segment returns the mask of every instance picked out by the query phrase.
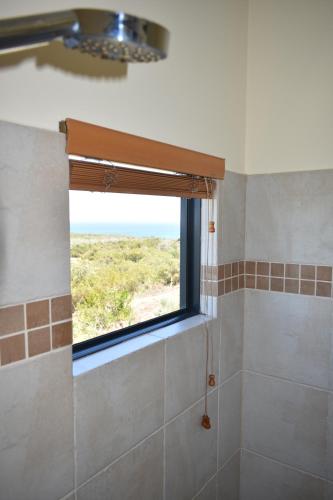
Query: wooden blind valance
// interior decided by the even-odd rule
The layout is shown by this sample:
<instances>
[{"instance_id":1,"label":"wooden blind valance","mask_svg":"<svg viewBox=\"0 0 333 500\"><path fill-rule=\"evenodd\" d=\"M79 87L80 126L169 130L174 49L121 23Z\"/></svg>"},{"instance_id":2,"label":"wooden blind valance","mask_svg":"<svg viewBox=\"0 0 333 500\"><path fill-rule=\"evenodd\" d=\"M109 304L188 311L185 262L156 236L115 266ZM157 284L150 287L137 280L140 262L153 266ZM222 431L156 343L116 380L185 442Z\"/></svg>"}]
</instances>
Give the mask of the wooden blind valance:
<instances>
[{"instance_id":1,"label":"wooden blind valance","mask_svg":"<svg viewBox=\"0 0 333 500\"><path fill-rule=\"evenodd\" d=\"M80 156L80 160L70 159L70 167L71 173L70 188L93 191L106 191L145 194L153 194L199 198L206 198L210 196L214 186L212 179L224 179L225 163L224 159L193 151L125 133L71 119L67 119L60 124L60 129L66 133L67 137L66 152L71 156ZM145 168L150 170L127 168L126 166L106 165L98 160L103 160Z\"/></svg>"}]
</instances>

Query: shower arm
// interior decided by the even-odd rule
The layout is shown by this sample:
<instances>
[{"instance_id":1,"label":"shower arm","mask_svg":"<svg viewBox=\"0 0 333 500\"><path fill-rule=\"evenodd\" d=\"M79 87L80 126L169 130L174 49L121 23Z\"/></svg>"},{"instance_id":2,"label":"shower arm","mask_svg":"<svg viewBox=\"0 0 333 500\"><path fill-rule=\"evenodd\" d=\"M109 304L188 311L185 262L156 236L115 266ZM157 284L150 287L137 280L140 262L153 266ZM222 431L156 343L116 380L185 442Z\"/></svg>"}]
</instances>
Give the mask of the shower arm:
<instances>
[{"instance_id":1,"label":"shower arm","mask_svg":"<svg viewBox=\"0 0 333 500\"><path fill-rule=\"evenodd\" d=\"M79 22L75 12L70 10L52 13L7 19L0 20L0 45L1 49L6 49L16 47L22 47L27 45L38 44L45 42L49 42L61 36L69 36L75 33L79 30Z\"/></svg>"}]
</instances>

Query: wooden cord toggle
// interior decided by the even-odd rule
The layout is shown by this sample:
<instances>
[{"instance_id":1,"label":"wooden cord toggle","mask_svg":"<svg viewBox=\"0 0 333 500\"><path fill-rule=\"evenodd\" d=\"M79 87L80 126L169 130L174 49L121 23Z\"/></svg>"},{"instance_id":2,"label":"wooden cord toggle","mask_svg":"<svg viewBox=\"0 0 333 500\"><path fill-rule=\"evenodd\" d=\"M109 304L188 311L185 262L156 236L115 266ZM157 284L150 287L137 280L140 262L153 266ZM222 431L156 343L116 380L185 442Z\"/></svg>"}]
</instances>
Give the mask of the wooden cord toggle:
<instances>
[{"instance_id":1,"label":"wooden cord toggle","mask_svg":"<svg viewBox=\"0 0 333 500\"><path fill-rule=\"evenodd\" d=\"M206 414L202 416L202 420L201 423L202 427L208 430L212 428L211 427L210 417Z\"/></svg>"},{"instance_id":2,"label":"wooden cord toggle","mask_svg":"<svg viewBox=\"0 0 333 500\"><path fill-rule=\"evenodd\" d=\"M215 379L215 375L214 374L210 374L209 377L208 385L211 387L214 387L216 383Z\"/></svg>"},{"instance_id":3,"label":"wooden cord toggle","mask_svg":"<svg viewBox=\"0 0 333 500\"><path fill-rule=\"evenodd\" d=\"M215 233L215 222L213 221L209 221L208 228L208 232L211 233Z\"/></svg>"}]
</instances>

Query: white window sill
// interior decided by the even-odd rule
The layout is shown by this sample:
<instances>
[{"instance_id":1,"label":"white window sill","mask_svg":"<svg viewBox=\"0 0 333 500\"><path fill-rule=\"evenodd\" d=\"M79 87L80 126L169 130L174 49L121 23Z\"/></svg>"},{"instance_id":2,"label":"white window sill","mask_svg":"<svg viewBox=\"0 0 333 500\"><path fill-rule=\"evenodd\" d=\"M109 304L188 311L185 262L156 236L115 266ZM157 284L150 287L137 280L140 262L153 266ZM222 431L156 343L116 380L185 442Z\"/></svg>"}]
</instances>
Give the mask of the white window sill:
<instances>
[{"instance_id":1,"label":"white window sill","mask_svg":"<svg viewBox=\"0 0 333 500\"><path fill-rule=\"evenodd\" d=\"M165 327L157 329L149 334L144 334L134 338L98 352L76 360L73 363L73 376L76 377L84 374L92 370L100 367L120 358L127 356L134 352L148 347L158 342L160 342L170 337L184 333L211 320L211 318L201 314L192 317Z\"/></svg>"}]
</instances>

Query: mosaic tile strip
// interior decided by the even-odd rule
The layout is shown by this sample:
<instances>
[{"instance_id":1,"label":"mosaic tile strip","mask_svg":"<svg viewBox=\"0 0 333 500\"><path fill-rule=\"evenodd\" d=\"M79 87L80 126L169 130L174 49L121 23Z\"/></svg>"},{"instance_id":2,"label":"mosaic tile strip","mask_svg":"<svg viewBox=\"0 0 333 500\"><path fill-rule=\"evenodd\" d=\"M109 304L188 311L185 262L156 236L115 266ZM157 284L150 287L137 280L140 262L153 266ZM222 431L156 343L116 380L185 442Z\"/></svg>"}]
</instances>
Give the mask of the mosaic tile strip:
<instances>
[{"instance_id":1,"label":"mosaic tile strip","mask_svg":"<svg viewBox=\"0 0 333 500\"><path fill-rule=\"evenodd\" d=\"M221 296L240 289L256 289L266 291L280 292L313 296L331 298L333 297L332 286L332 282L333 270L332 266L301 264L260 261L239 261L217 266L203 267L202 272L202 292L212 296Z\"/></svg>"},{"instance_id":2,"label":"mosaic tile strip","mask_svg":"<svg viewBox=\"0 0 333 500\"><path fill-rule=\"evenodd\" d=\"M49 298L12 306L4 307L0 308L0 367L19 361L39 355L64 346L72 344L72 314L71 295Z\"/></svg>"}]
</instances>

